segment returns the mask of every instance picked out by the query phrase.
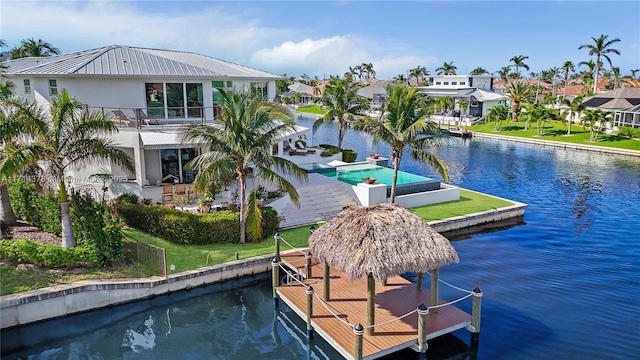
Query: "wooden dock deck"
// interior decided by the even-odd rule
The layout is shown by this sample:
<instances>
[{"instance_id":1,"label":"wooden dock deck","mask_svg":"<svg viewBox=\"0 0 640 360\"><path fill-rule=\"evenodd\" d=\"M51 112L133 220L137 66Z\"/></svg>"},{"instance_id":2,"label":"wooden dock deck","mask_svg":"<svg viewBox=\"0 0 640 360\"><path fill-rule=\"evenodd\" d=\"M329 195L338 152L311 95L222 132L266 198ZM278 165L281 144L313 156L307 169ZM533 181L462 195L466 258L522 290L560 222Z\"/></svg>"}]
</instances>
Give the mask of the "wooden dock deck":
<instances>
[{"instance_id":1,"label":"wooden dock deck","mask_svg":"<svg viewBox=\"0 0 640 360\"><path fill-rule=\"evenodd\" d=\"M362 278L353 282L345 275L331 268L330 299L325 305L320 300L323 293L323 264L313 257L312 278L302 280L307 285L312 286L319 298L313 297L313 316L311 322L315 332L320 335L333 347L347 359L354 359L354 335L352 327L337 319L332 312L351 325L360 324L367 326L367 279ZM430 292L425 289L418 291L415 284L399 276L388 279L386 287L376 282L376 297L375 323L380 324L397 318L414 310L422 303L428 306L430 302ZM363 359L375 359L417 344L418 325L418 316L415 312L407 317L376 327L374 335L370 336L365 332L363 336ZM453 306L446 306L438 309L437 314L429 313L427 325L428 340L468 326L471 322L471 316ZM304 286L295 281L277 287L277 292L282 300L304 320L306 320L307 297ZM304 274L304 256L300 253L290 253L281 257L284 265L301 270L298 272ZM331 309L330 313L325 306Z\"/></svg>"}]
</instances>

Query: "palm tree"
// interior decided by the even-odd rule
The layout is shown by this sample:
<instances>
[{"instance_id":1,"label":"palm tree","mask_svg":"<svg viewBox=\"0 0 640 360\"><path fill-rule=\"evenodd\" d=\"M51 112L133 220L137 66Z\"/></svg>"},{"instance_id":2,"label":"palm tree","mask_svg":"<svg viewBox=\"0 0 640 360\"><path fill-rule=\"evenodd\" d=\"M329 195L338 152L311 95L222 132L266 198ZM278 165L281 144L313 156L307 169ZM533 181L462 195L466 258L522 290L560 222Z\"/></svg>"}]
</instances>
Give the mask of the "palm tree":
<instances>
[{"instance_id":1,"label":"palm tree","mask_svg":"<svg viewBox=\"0 0 640 360\"><path fill-rule=\"evenodd\" d=\"M398 84L403 84L407 83L408 79L406 78L405 78L404 74L399 74L393 78L394 82Z\"/></svg>"},{"instance_id":2,"label":"palm tree","mask_svg":"<svg viewBox=\"0 0 640 360\"><path fill-rule=\"evenodd\" d=\"M613 89L620 87L620 68L618 67L613 67L611 68L610 77L610 82L612 83L613 87Z\"/></svg>"},{"instance_id":3,"label":"palm tree","mask_svg":"<svg viewBox=\"0 0 640 360\"><path fill-rule=\"evenodd\" d=\"M511 70L511 66L509 65L510 66L505 66L498 70L497 73L500 78L500 80L503 84L508 82L508 78Z\"/></svg>"},{"instance_id":4,"label":"palm tree","mask_svg":"<svg viewBox=\"0 0 640 360\"><path fill-rule=\"evenodd\" d=\"M467 110L469 106L469 102L466 100L459 100L455 103L457 103L459 108L461 111L461 115L465 115L467 114Z\"/></svg>"},{"instance_id":5,"label":"palm tree","mask_svg":"<svg viewBox=\"0 0 640 360\"><path fill-rule=\"evenodd\" d=\"M322 100L322 105L328 110L323 117L315 121L313 125L313 131L315 132L319 126L337 119L339 129L338 140L338 148L342 150L342 143L349 122L355 119L368 109L368 99L361 97L357 95L357 88L356 84L344 80L334 79L327 85Z\"/></svg>"},{"instance_id":6,"label":"palm tree","mask_svg":"<svg viewBox=\"0 0 640 360\"><path fill-rule=\"evenodd\" d=\"M12 99L4 101L13 111L10 118L25 129L31 141L9 144L5 150L5 157L0 163L0 176L5 177L12 176L29 167L39 163L44 165L44 169L58 185L62 227L62 247L72 247L76 245L70 218L67 189L65 182L65 174L72 169L80 169L89 164L110 161L130 171L134 171L134 164L126 152L119 150L112 140L106 136L118 131L111 117L98 111L85 112L81 103L74 97L70 97L66 89L62 89L59 95L52 99L49 111L45 112L36 102L31 103Z\"/></svg>"},{"instance_id":7,"label":"palm tree","mask_svg":"<svg viewBox=\"0 0 640 360\"><path fill-rule=\"evenodd\" d=\"M372 63L364 63L361 65L361 69L366 73L365 77L368 83L372 77L375 77L376 73L374 69L373 71L373 67Z\"/></svg>"},{"instance_id":8,"label":"palm tree","mask_svg":"<svg viewBox=\"0 0 640 360\"><path fill-rule=\"evenodd\" d=\"M471 75L477 75L488 74L489 72L485 69L481 67L477 67L471 71L470 74Z\"/></svg>"},{"instance_id":9,"label":"palm tree","mask_svg":"<svg viewBox=\"0 0 640 360\"><path fill-rule=\"evenodd\" d=\"M513 62L513 64L515 67L515 71L517 75L518 78L521 78L519 70L520 67L524 68L528 70L530 69L528 65L524 63L524 60L528 59L530 57L522 55L518 55L520 56L515 56L510 59L509 61Z\"/></svg>"},{"instance_id":10,"label":"palm tree","mask_svg":"<svg viewBox=\"0 0 640 360\"><path fill-rule=\"evenodd\" d=\"M581 119L581 122L585 128L589 127L590 131L590 141L595 142L597 139L598 133L602 131L603 128L605 128L607 123L611 121L612 116L612 112L607 112L600 109L591 109L583 111L585 112Z\"/></svg>"},{"instance_id":11,"label":"palm tree","mask_svg":"<svg viewBox=\"0 0 640 360\"><path fill-rule=\"evenodd\" d=\"M293 185L278 172L288 175L294 175L299 181L306 181L307 173L292 162L281 157L271 155L271 149L278 139L293 130L294 122L283 107L273 104L269 104L246 93L219 89L222 98L221 115L217 118L223 126L203 125L192 125L181 136L186 141L195 141L206 144L210 151L195 157L187 166L198 171L195 180L196 190L202 190L210 183L234 173L239 184L240 214L240 242L245 244L247 233L255 241L263 240L261 226L262 214L259 208L256 193L252 192L247 203L246 188L250 165L255 167L254 173L262 179L277 183L286 190L293 202L299 206L299 196Z\"/></svg>"},{"instance_id":12,"label":"palm tree","mask_svg":"<svg viewBox=\"0 0 640 360\"><path fill-rule=\"evenodd\" d=\"M409 70L409 78L414 77L415 77L416 81L416 85L420 85L423 81L422 79L423 75L427 75L428 73L425 67L420 66L416 66L418 67Z\"/></svg>"},{"instance_id":13,"label":"palm tree","mask_svg":"<svg viewBox=\"0 0 640 360\"><path fill-rule=\"evenodd\" d=\"M565 61L562 67L562 70L564 70L564 83L563 96L562 98L564 102L566 95L566 89L568 85L568 80L570 72L574 72L575 71L575 67L572 61Z\"/></svg>"},{"instance_id":14,"label":"palm tree","mask_svg":"<svg viewBox=\"0 0 640 360\"><path fill-rule=\"evenodd\" d=\"M52 45L52 44L41 39L36 40L32 38L22 40L20 46L12 49L11 54L11 58L14 59L25 57L46 57L61 54L60 49Z\"/></svg>"},{"instance_id":15,"label":"palm tree","mask_svg":"<svg viewBox=\"0 0 640 360\"><path fill-rule=\"evenodd\" d=\"M569 107L569 112L568 125L567 135L571 135L571 125L575 116L580 117L581 112L584 110L584 106L582 104L583 96L580 95L570 101L568 99L564 99L563 102L565 105Z\"/></svg>"},{"instance_id":16,"label":"palm tree","mask_svg":"<svg viewBox=\"0 0 640 360\"><path fill-rule=\"evenodd\" d=\"M457 67L453 65L453 60L449 63L445 62L442 66L436 69L438 75L456 75L456 73Z\"/></svg>"},{"instance_id":17,"label":"palm tree","mask_svg":"<svg viewBox=\"0 0 640 360\"><path fill-rule=\"evenodd\" d=\"M5 152L4 151L8 144L13 141L14 138L20 136L22 132L20 127L17 127L18 124L13 123L11 119L7 117L5 112L0 108L0 135L0 146L3 150L0 154L0 163L3 161ZM4 177L0 177L0 224L8 225L12 225L16 224L16 218L11 206L9 197L7 179ZM0 239L3 237L0 229Z\"/></svg>"},{"instance_id":18,"label":"palm tree","mask_svg":"<svg viewBox=\"0 0 640 360\"><path fill-rule=\"evenodd\" d=\"M488 121L494 121L494 131L500 131L502 121L508 118L509 114L509 107L502 105L497 105L490 108L486 117Z\"/></svg>"},{"instance_id":19,"label":"palm tree","mask_svg":"<svg viewBox=\"0 0 640 360\"><path fill-rule=\"evenodd\" d=\"M580 45L578 49L588 48L590 56L596 55L596 61L594 87L593 93L597 95L598 78L598 74L601 67L601 58L605 58L608 62L611 67L612 65L611 59L609 58L609 54L615 54L620 55L620 51L616 49L610 47L613 43L621 41L617 38L608 40L608 35L603 34L598 38L592 37L593 44L586 44Z\"/></svg>"},{"instance_id":20,"label":"palm tree","mask_svg":"<svg viewBox=\"0 0 640 360\"><path fill-rule=\"evenodd\" d=\"M509 83L505 88L507 93L512 104L512 122L517 122L517 117L520 103L527 102L530 100L531 94L531 87L524 83L515 81L517 82Z\"/></svg>"},{"instance_id":21,"label":"palm tree","mask_svg":"<svg viewBox=\"0 0 640 360\"><path fill-rule=\"evenodd\" d=\"M426 95L419 92L417 88L404 85L395 85L387 89L388 99L382 110L381 118L368 118L360 120L354 123L354 128L364 131L373 135L373 145L382 140L391 146L391 156L394 170L390 198L391 203L395 202L396 187L398 172L405 148L410 148L412 158L419 160L432 167L443 177L444 181L449 181L449 175L445 162L428 150L428 146L437 142L438 137L418 137L420 133L427 131L439 135L440 130L436 124L429 120L431 114Z\"/></svg>"},{"instance_id":22,"label":"palm tree","mask_svg":"<svg viewBox=\"0 0 640 360\"><path fill-rule=\"evenodd\" d=\"M450 96L445 96L443 97L439 97L436 101L438 106L442 112L442 120L444 124L444 122L447 111L451 108L452 104Z\"/></svg>"},{"instance_id":23,"label":"palm tree","mask_svg":"<svg viewBox=\"0 0 640 360\"><path fill-rule=\"evenodd\" d=\"M640 69L633 69L635 70L630 70L632 75L631 74L632 80L636 80L637 79L636 74L636 73L640 72Z\"/></svg>"}]
</instances>

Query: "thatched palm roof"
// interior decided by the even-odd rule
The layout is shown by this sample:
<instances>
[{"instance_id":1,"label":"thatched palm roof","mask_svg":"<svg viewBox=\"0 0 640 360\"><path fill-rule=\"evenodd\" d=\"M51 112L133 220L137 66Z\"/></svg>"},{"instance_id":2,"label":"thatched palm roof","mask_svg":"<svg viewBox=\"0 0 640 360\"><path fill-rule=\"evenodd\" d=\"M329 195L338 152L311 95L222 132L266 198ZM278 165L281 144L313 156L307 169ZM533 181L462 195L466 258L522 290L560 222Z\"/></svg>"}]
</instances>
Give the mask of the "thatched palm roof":
<instances>
[{"instance_id":1,"label":"thatched palm roof","mask_svg":"<svg viewBox=\"0 0 640 360\"><path fill-rule=\"evenodd\" d=\"M309 239L309 244L314 255L321 261L326 261L332 267L344 273L353 281L370 273L376 278L382 281L389 277L412 271L424 272L459 260L455 250L447 238L441 235L415 214L400 206L393 204L378 204L370 207L349 206L334 218L316 230Z\"/></svg>"}]
</instances>

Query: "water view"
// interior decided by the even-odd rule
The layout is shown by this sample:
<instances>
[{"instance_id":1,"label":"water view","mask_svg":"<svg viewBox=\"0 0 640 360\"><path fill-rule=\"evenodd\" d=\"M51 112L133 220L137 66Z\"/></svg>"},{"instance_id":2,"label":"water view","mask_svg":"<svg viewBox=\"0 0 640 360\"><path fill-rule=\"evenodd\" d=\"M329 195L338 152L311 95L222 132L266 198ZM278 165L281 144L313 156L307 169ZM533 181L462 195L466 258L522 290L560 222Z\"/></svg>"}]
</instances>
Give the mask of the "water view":
<instances>
[{"instance_id":1,"label":"water view","mask_svg":"<svg viewBox=\"0 0 640 360\"><path fill-rule=\"evenodd\" d=\"M640 160L591 153L513 144L499 141L452 139L436 151L450 166L452 184L529 204L523 223L505 230L475 235L453 242L462 262L441 269L440 278L467 290L479 286L484 291L478 359L622 359L638 357L637 343L640 338L640 297L634 292L639 289L640 247ZM301 359L340 359L317 335L312 348L307 347L302 322L282 305L280 315L275 316L267 275L174 294L136 303L2 332L2 359L61 359L73 358L108 359ZM381 143L372 148L369 136L348 130L343 147L358 150L358 161L373 153L388 156L388 147ZM337 128L330 124L308 139L312 145L335 142ZM437 179L437 174L412 160L406 155L401 170ZM443 286L441 290L444 298L454 298L460 294ZM310 127L314 119L299 117L298 124ZM454 334L468 343L470 334L463 330ZM460 305L470 313L471 302Z\"/></svg>"}]
</instances>

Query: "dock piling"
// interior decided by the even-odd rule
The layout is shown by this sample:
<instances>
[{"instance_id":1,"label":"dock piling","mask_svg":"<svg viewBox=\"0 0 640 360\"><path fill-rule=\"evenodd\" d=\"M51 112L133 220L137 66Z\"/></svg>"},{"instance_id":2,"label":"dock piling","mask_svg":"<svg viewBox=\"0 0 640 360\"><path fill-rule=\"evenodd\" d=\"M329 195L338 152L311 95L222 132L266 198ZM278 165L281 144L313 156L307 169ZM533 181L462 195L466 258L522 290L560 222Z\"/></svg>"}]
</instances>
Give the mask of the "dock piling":
<instances>
[{"instance_id":1,"label":"dock piling","mask_svg":"<svg viewBox=\"0 0 640 360\"><path fill-rule=\"evenodd\" d=\"M307 275L307 279L311 279L312 277L312 255L310 251L308 251L305 255L306 263Z\"/></svg>"},{"instance_id":2,"label":"dock piling","mask_svg":"<svg viewBox=\"0 0 640 360\"><path fill-rule=\"evenodd\" d=\"M417 311L418 315L418 349L420 353L426 353L428 348L427 339L427 323L428 319L429 309L423 302L418 307Z\"/></svg>"},{"instance_id":3,"label":"dock piling","mask_svg":"<svg viewBox=\"0 0 640 360\"><path fill-rule=\"evenodd\" d=\"M307 338L312 338L313 336L313 328L311 323L311 319L313 315L313 297L314 291L313 287L309 286L308 285L306 289L307 301Z\"/></svg>"},{"instance_id":4,"label":"dock piling","mask_svg":"<svg viewBox=\"0 0 640 360\"><path fill-rule=\"evenodd\" d=\"M424 273L422 272L418 272L416 278L416 287L418 291L422 291L422 285Z\"/></svg>"},{"instance_id":5,"label":"dock piling","mask_svg":"<svg viewBox=\"0 0 640 360\"><path fill-rule=\"evenodd\" d=\"M278 297L277 288L279 285L279 262L277 258L274 258L271 263L272 267L272 277L273 295L274 303L277 307L278 303Z\"/></svg>"},{"instance_id":6,"label":"dock piling","mask_svg":"<svg viewBox=\"0 0 640 360\"><path fill-rule=\"evenodd\" d=\"M481 290L477 286L472 292L473 296L472 309L472 318L471 323L472 329L471 340L470 345L473 352L477 351L479 343L480 324L481 316L481 301L483 294Z\"/></svg>"},{"instance_id":7,"label":"dock piling","mask_svg":"<svg viewBox=\"0 0 640 360\"><path fill-rule=\"evenodd\" d=\"M330 298L330 269L328 264L325 259L323 269L323 298L325 302L328 302Z\"/></svg>"},{"instance_id":8,"label":"dock piling","mask_svg":"<svg viewBox=\"0 0 640 360\"><path fill-rule=\"evenodd\" d=\"M367 333L370 336L374 334L374 329L372 326L375 322L375 280L372 274L370 272L367 276L367 287L368 291L367 298L367 320L368 324Z\"/></svg>"},{"instance_id":9,"label":"dock piling","mask_svg":"<svg viewBox=\"0 0 640 360\"><path fill-rule=\"evenodd\" d=\"M431 270L431 283L430 288L431 302L431 306L435 306L438 305L439 275L439 270L438 268ZM437 308L433 308L431 313L433 314L437 314L438 313Z\"/></svg>"},{"instance_id":10,"label":"dock piling","mask_svg":"<svg viewBox=\"0 0 640 360\"><path fill-rule=\"evenodd\" d=\"M278 262L282 261L281 260L280 251L280 240L281 238L279 232L276 232L274 236L275 244L275 257Z\"/></svg>"},{"instance_id":11,"label":"dock piling","mask_svg":"<svg viewBox=\"0 0 640 360\"><path fill-rule=\"evenodd\" d=\"M362 360L363 348L363 338L364 330L363 326L359 323L354 326L353 331L355 336L354 353L354 360Z\"/></svg>"}]
</instances>

